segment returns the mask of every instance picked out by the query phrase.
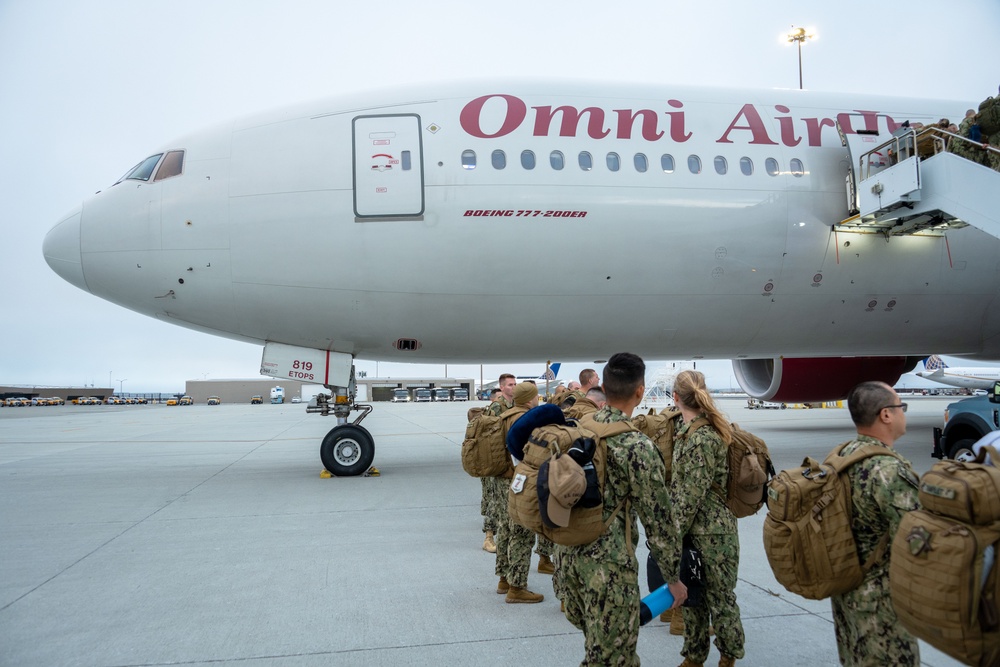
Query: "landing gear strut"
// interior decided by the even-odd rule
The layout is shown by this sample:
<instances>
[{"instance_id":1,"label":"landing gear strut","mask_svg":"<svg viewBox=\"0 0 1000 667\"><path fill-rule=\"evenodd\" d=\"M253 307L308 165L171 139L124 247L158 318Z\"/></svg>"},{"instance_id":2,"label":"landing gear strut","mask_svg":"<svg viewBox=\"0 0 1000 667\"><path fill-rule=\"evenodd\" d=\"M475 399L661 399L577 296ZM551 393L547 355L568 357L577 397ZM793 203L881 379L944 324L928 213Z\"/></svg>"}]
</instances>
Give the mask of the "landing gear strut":
<instances>
[{"instance_id":1,"label":"landing gear strut","mask_svg":"<svg viewBox=\"0 0 1000 667\"><path fill-rule=\"evenodd\" d=\"M321 459L327 471L337 476L356 476L365 473L371 466L375 452L374 440L369 431L359 424L374 409L371 405L355 403L356 387L353 365L349 385L345 387L325 385L331 392L330 396L322 393L316 396L316 407L307 407L307 412L317 412L324 416L332 414L337 418L338 425L331 429L323 439L320 450ZM347 423L350 413L356 410L362 412L352 423Z\"/></svg>"}]
</instances>

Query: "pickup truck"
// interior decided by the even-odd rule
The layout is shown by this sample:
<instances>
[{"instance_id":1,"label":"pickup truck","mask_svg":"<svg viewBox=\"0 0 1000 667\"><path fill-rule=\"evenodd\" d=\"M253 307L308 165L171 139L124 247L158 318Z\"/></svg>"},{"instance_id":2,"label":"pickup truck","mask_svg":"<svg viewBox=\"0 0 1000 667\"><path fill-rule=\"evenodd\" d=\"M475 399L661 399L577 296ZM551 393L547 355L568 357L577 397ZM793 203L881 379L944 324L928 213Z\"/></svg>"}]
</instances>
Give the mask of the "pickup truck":
<instances>
[{"instance_id":1,"label":"pickup truck","mask_svg":"<svg viewBox=\"0 0 1000 667\"><path fill-rule=\"evenodd\" d=\"M934 445L932 453L933 458L950 458L958 460L973 460L972 445L987 433L1000 428L1000 381L997 381L986 396L977 396L949 404L945 410L943 428L934 427L933 438Z\"/></svg>"}]
</instances>

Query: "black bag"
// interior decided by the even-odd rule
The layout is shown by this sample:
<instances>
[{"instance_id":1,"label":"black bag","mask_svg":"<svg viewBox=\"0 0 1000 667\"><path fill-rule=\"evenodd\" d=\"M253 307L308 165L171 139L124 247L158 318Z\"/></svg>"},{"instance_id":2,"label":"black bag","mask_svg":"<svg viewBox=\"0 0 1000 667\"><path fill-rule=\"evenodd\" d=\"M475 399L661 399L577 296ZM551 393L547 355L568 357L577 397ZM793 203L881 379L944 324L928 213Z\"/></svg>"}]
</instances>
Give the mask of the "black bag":
<instances>
[{"instance_id":1,"label":"black bag","mask_svg":"<svg viewBox=\"0 0 1000 667\"><path fill-rule=\"evenodd\" d=\"M682 549L680 572L680 580L687 587L688 597L682 606L689 607L697 607L701 605L704 587L704 571L700 553L693 545L690 536L685 536ZM647 558L647 583L650 591L654 591L666 583L657 564L650 554Z\"/></svg>"}]
</instances>

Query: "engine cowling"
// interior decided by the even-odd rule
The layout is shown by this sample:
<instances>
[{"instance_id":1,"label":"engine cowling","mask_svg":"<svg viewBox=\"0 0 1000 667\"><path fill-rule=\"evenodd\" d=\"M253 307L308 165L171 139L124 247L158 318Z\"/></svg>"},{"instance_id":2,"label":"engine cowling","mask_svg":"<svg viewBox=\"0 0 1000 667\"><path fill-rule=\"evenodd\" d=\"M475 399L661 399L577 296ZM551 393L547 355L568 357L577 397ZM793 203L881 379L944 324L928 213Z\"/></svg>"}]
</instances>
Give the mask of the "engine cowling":
<instances>
[{"instance_id":1,"label":"engine cowling","mask_svg":"<svg viewBox=\"0 0 1000 667\"><path fill-rule=\"evenodd\" d=\"M786 358L734 360L733 365L735 376L742 389L751 397L763 400L782 402L820 402L845 398L850 389L861 382L874 380L884 382L892 386L898 381L901 375L914 369L922 357L889 357Z\"/></svg>"}]
</instances>

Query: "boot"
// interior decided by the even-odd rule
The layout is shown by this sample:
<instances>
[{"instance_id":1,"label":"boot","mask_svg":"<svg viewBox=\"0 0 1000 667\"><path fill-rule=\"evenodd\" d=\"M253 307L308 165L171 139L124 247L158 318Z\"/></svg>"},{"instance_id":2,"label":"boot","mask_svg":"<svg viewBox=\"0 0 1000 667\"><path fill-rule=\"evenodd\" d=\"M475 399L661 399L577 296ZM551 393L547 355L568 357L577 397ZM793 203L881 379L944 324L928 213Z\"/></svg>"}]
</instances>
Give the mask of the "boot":
<instances>
[{"instance_id":1,"label":"boot","mask_svg":"<svg viewBox=\"0 0 1000 667\"><path fill-rule=\"evenodd\" d=\"M501 577L498 584L496 592L498 594L506 594L510 590L510 586L505 577Z\"/></svg>"},{"instance_id":2,"label":"boot","mask_svg":"<svg viewBox=\"0 0 1000 667\"><path fill-rule=\"evenodd\" d=\"M494 537L493 531L487 530L485 536L484 541L481 549L490 553L496 553L497 549Z\"/></svg>"},{"instance_id":3,"label":"boot","mask_svg":"<svg viewBox=\"0 0 1000 667\"><path fill-rule=\"evenodd\" d=\"M511 586L506 595L506 603L540 603L545 597L541 594L536 594L525 588Z\"/></svg>"},{"instance_id":4,"label":"boot","mask_svg":"<svg viewBox=\"0 0 1000 667\"><path fill-rule=\"evenodd\" d=\"M681 607L673 609L673 614L670 625L670 635L684 635L685 631L685 626Z\"/></svg>"},{"instance_id":5,"label":"boot","mask_svg":"<svg viewBox=\"0 0 1000 667\"><path fill-rule=\"evenodd\" d=\"M719 667L734 667L736 659L734 657L725 655L723 654L720 659L719 663Z\"/></svg>"},{"instance_id":6,"label":"boot","mask_svg":"<svg viewBox=\"0 0 1000 667\"><path fill-rule=\"evenodd\" d=\"M546 574L552 574L556 571L553 563L550 558L546 555L540 555L537 570L539 573Z\"/></svg>"},{"instance_id":7,"label":"boot","mask_svg":"<svg viewBox=\"0 0 1000 667\"><path fill-rule=\"evenodd\" d=\"M686 657L679 667L704 667L704 663L698 663L694 662L687 658Z\"/></svg>"}]
</instances>

